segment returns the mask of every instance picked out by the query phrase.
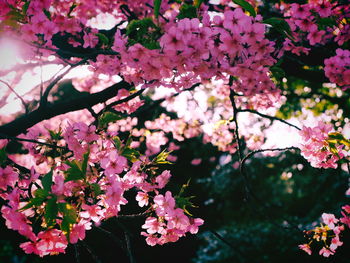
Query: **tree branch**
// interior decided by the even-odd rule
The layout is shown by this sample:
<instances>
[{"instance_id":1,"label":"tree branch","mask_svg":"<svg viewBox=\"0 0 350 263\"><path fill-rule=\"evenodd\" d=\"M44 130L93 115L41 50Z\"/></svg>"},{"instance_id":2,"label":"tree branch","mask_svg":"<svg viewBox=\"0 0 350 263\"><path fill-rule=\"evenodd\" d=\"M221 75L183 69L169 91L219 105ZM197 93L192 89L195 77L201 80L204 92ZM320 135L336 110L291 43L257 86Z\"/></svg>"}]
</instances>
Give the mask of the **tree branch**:
<instances>
[{"instance_id":1,"label":"tree branch","mask_svg":"<svg viewBox=\"0 0 350 263\"><path fill-rule=\"evenodd\" d=\"M102 232L106 234L112 238L123 250L127 252L126 249L126 248L120 239L116 237L113 233L99 226L100 227L97 227L95 228Z\"/></svg>"},{"instance_id":2,"label":"tree branch","mask_svg":"<svg viewBox=\"0 0 350 263\"><path fill-rule=\"evenodd\" d=\"M137 97L142 94L145 90L146 89L142 89L138 91L134 93L133 93L129 96L120 100L113 102L107 105L102 111L97 114L100 115L100 113L110 109L114 106L121 104L135 98L136 97Z\"/></svg>"},{"instance_id":3,"label":"tree branch","mask_svg":"<svg viewBox=\"0 0 350 263\"><path fill-rule=\"evenodd\" d=\"M85 63L86 61L86 59L82 59L82 60L66 69L66 70L59 75L53 80L51 82L47 87L42 96L40 99L40 107L45 107L47 104L48 97L50 92L55 85L67 74L74 68Z\"/></svg>"},{"instance_id":4,"label":"tree branch","mask_svg":"<svg viewBox=\"0 0 350 263\"><path fill-rule=\"evenodd\" d=\"M102 262L95 252L92 249L86 242L82 241L81 242L81 243L92 257L95 262L98 263L102 263Z\"/></svg>"},{"instance_id":5,"label":"tree branch","mask_svg":"<svg viewBox=\"0 0 350 263\"><path fill-rule=\"evenodd\" d=\"M42 145L44 145L52 148L56 148L68 150L68 148L61 146L60 146L53 144L42 142L36 140L21 138L10 136L0 133L0 139L6 139L20 141L28 142L37 144Z\"/></svg>"},{"instance_id":6,"label":"tree branch","mask_svg":"<svg viewBox=\"0 0 350 263\"><path fill-rule=\"evenodd\" d=\"M299 148L295 147L291 146L293 147L280 148L268 149L261 149L253 151L249 153L241 160L240 164L240 168L241 172L244 172L244 166L246 161L254 155L258 153L269 151L282 151L295 150L299 150Z\"/></svg>"},{"instance_id":7,"label":"tree branch","mask_svg":"<svg viewBox=\"0 0 350 263\"><path fill-rule=\"evenodd\" d=\"M248 112L261 116L261 117L269 119L273 121L276 120L288 125L296 129L301 130L300 128L295 125L288 122L284 120L277 117L271 116L264 114L261 113L257 111L249 109L240 109L237 111L242 112Z\"/></svg>"},{"instance_id":8,"label":"tree branch","mask_svg":"<svg viewBox=\"0 0 350 263\"><path fill-rule=\"evenodd\" d=\"M62 114L75 111L89 108L99 103L101 103L117 95L118 91L121 89L130 89L132 85L124 81L122 81L103 90L103 91L91 94L83 94L77 98L69 99L65 101L53 103L48 103L45 108L40 108L24 116L22 116L9 123L0 126L0 133L4 134L8 136L16 136L24 132L29 128L40 122Z\"/></svg>"},{"instance_id":9,"label":"tree branch","mask_svg":"<svg viewBox=\"0 0 350 263\"><path fill-rule=\"evenodd\" d=\"M80 256L78 248L78 244L74 244L74 250L75 258L77 263L80 263Z\"/></svg>"},{"instance_id":10,"label":"tree branch","mask_svg":"<svg viewBox=\"0 0 350 263\"><path fill-rule=\"evenodd\" d=\"M135 263L135 260L131 249L131 245L129 233L126 231L124 231L126 246L130 262L131 263Z\"/></svg>"},{"instance_id":11,"label":"tree branch","mask_svg":"<svg viewBox=\"0 0 350 263\"><path fill-rule=\"evenodd\" d=\"M26 115L28 112L28 106L22 97L12 88L10 84L5 81L4 81L0 79L0 82L4 84L16 95L18 99L20 99L21 102L25 109Z\"/></svg>"}]
</instances>

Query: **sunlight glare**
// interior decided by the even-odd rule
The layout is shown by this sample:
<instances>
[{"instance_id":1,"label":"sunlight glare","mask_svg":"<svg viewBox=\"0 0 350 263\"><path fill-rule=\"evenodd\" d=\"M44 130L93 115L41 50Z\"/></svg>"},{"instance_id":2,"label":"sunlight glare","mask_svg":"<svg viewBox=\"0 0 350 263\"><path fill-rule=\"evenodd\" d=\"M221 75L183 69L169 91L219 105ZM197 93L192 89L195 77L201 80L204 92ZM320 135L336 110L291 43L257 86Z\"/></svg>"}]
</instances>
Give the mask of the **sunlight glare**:
<instances>
[{"instance_id":1,"label":"sunlight glare","mask_svg":"<svg viewBox=\"0 0 350 263\"><path fill-rule=\"evenodd\" d=\"M20 50L20 48L16 42L10 39L6 38L0 38L0 70L7 70L9 69L21 61Z\"/></svg>"}]
</instances>

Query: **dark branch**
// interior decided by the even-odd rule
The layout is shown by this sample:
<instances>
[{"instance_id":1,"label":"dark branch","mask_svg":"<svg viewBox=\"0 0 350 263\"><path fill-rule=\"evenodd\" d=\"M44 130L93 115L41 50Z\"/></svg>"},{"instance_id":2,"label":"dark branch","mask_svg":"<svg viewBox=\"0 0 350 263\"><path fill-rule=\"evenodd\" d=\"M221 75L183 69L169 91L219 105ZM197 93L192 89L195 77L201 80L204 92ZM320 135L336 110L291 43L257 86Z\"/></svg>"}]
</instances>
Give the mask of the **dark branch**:
<instances>
[{"instance_id":1,"label":"dark branch","mask_svg":"<svg viewBox=\"0 0 350 263\"><path fill-rule=\"evenodd\" d=\"M85 63L86 61L86 59L82 59L81 61L71 66L59 75L54 79L51 82L47 87L43 94L43 95L40 99L40 107L44 107L46 106L49 94L53 87L66 75L74 68Z\"/></svg>"},{"instance_id":2,"label":"dark branch","mask_svg":"<svg viewBox=\"0 0 350 263\"><path fill-rule=\"evenodd\" d=\"M282 151L295 150L299 150L299 148L295 147L291 146L293 147L280 148L268 149L261 149L253 151L249 153L241 160L240 167L241 172L244 172L244 166L246 161L254 155L258 153L269 151Z\"/></svg>"},{"instance_id":3,"label":"dark branch","mask_svg":"<svg viewBox=\"0 0 350 263\"><path fill-rule=\"evenodd\" d=\"M98 263L102 263L102 262L95 252L92 249L86 242L82 241L81 243L88 252L92 257L95 262Z\"/></svg>"},{"instance_id":4,"label":"dark branch","mask_svg":"<svg viewBox=\"0 0 350 263\"><path fill-rule=\"evenodd\" d=\"M130 263L135 263L135 261L134 257L132 253L131 246L131 242L129 234L127 231L124 231L125 237L126 246Z\"/></svg>"},{"instance_id":5,"label":"dark branch","mask_svg":"<svg viewBox=\"0 0 350 263\"><path fill-rule=\"evenodd\" d=\"M29 142L41 145L44 145L53 148L58 148L68 150L66 147L64 147L53 144L42 142L36 140L21 138L10 136L0 133L0 139L6 139L20 141Z\"/></svg>"},{"instance_id":6,"label":"dark branch","mask_svg":"<svg viewBox=\"0 0 350 263\"><path fill-rule=\"evenodd\" d=\"M16 136L24 132L29 128L40 122L62 114L75 111L89 108L99 103L105 102L107 100L117 95L118 91L121 89L130 89L131 85L124 81L122 81L111 86L100 92L95 93L91 94L83 94L77 98L69 99L65 101L54 103L48 103L45 108L40 108L24 116L22 116L7 124L0 126L0 133L4 134L8 136Z\"/></svg>"},{"instance_id":7,"label":"dark branch","mask_svg":"<svg viewBox=\"0 0 350 263\"><path fill-rule=\"evenodd\" d=\"M104 111L111 109L112 107L123 103L135 98L142 94L145 90L146 89L142 89L138 91L125 98L122 99L111 103L106 106L103 110ZM100 114L99 112L98 114Z\"/></svg>"},{"instance_id":8,"label":"dark branch","mask_svg":"<svg viewBox=\"0 0 350 263\"><path fill-rule=\"evenodd\" d=\"M11 86L11 85L4 81L0 79L0 82L7 86L20 100L25 109L26 115L28 112L28 106L24 100Z\"/></svg>"},{"instance_id":9,"label":"dark branch","mask_svg":"<svg viewBox=\"0 0 350 263\"><path fill-rule=\"evenodd\" d=\"M77 263L80 263L80 256L78 248L78 244L74 244L74 248L75 258Z\"/></svg>"},{"instance_id":10,"label":"dark branch","mask_svg":"<svg viewBox=\"0 0 350 263\"><path fill-rule=\"evenodd\" d=\"M124 250L125 250L127 253L126 248L121 240L115 235L111 232L101 227L97 227L95 228L102 232L106 234L114 240L118 245L119 246Z\"/></svg>"},{"instance_id":11,"label":"dark branch","mask_svg":"<svg viewBox=\"0 0 350 263\"><path fill-rule=\"evenodd\" d=\"M300 128L295 125L288 122L284 120L273 116L268 116L270 115L263 114L257 111L249 109L240 109L237 111L242 112L248 112L261 116L261 117L269 119L273 121L276 120L288 125L296 129L301 130Z\"/></svg>"}]
</instances>

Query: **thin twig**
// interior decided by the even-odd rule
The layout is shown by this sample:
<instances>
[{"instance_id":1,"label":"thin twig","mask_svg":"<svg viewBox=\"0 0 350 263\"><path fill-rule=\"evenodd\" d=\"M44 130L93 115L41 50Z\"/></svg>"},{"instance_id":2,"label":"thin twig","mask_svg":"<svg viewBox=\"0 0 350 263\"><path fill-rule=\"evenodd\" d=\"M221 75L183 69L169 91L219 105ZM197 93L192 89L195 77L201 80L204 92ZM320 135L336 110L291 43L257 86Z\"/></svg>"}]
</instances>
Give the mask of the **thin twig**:
<instances>
[{"instance_id":1,"label":"thin twig","mask_svg":"<svg viewBox=\"0 0 350 263\"><path fill-rule=\"evenodd\" d=\"M16 168L23 173L26 173L30 174L31 171L27 168L18 164L11 159L7 157L6 161L11 163L12 166Z\"/></svg>"},{"instance_id":2,"label":"thin twig","mask_svg":"<svg viewBox=\"0 0 350 263\"><path fill-rule=\"evenodd\" d=\"M250 185L247 174L245 173L244 166L245 161L253 155L258 152L261 152L269 150L267 149L262 149L251 153L244 157L243 156L243 149L241 148L238 129L237 114L239 112L236 106L234 98L235 94L233 90L230 90L230 99L232 104L233 112L233 120L235 123L235 135L237 142L238 149L238 153L240 164L240 173L245 181L245 185L246 195L251 197L257 202L264 207L268 207L265 203L260 200L255 194ZM263 214L261 215L267 218L275 225L282 228L287 228L282 226L278 224L274 223L272 217L267 214L260 213ZM299 226L292 225L292 226L299 231L301 230L297 227ZM299 149L295 147L291 147L293 148L283 149L284 150L295 149ZM283 150L281 149L275 149L272 151ZM230 82L234 81L233 80L230 76ZM258 212L260 212L259 209Z\"/></svg>"},{"instance_id":3,"label":"thin twig","mask_svg":"<svg viewBox=\"0 0 350 263\"><path fill-rule=\"evenodd\" d=\"M48 50L56 53L60 59L62 58L57 54L59 51L59 53L71 56L72 57L77 57L81 58L82 56L82 54L66 50L58 49L47 47L32 43L27 42L28 45L36 47L40 49L43 49ZM95 57L100 54L105 55L119 55L121 54L112 50L106 50L100 49L102 50L94 50L94 51L90 53L84 54L83 58L86 59L94 58Z\"/></svg>"},{"instance_id":4,"label":"thin twig","mask_svg":"<svg viewBox=\"0 0 350 263\"><path fill-rule=\"evenodd\" d=\"M298 130L302 130L300 128L295 125L288 122L284 120L277 117L271 116L264 114L261 113L257 111L249 109L240 109L237 111L242 112L248 112L261 116L261 117L269 119L273 121L276 120L288 125Z\"/></svg>"},{"instance_id":5,"label":"thin twig","mask_svg":"<svg viewBox=\"0 0 350 263\"><path fill-rule=\"evenodd\" d=\"M270 151L282 151L295 150L299 150L299 148L295 147L291 146L293 147L280 148L266 149L261 149L253 151L249 153L245 156L244 157L240 163L240 168L241 170L244 169L244 165L246 161L254 155L258 153Z\"/></svg>"},{"instance_id":6,"label":"thin twig","mask_svg":"<svg viewBox=\"0 0 350 263\"><path fill-rule=\"evenodd\" d=\"M112 111L113 110L112 107L129 101L142 94L145 90L146 89L142 89L134 93L129 96L119 100L111 103L107 105L101 110L97 113L95 113L93 114L90 110L90 112L93 116L95 119L93 123L92 123L93 125L98 126L99 121L99 117L104 113L108 111Z\"/></svg>"},{"instance_id":7,"label":"thin twig","mask_svg":"<svg viewBox=\"0 0 350 263\"><path fill-rule=\"evenodd\" d=\"M63 72L54 79L48 86L42 96L40 100L40 107L45 107L47 103L48 97L49 94L53 87L65 76L74 68L86 62L86 59L82 59L82 60L75 64L69 67Z\"/></svg>"},{"instance_id":8,"label":"thin twig","mask_svg":"<svg viewBox=\"0 0 350 263\"><path fill-rule=\"evenodd\" d=\"M122 99L111 103L106 106L104 110L105 111L113 107L114 106L121 104L125 102L127 102L136 97L137 97L142 94L145 90L146 89L142 89L138 91L125 98Z\"/></svg>"},{"instance_id":9,"label":"thin twig","mask_svg":"<svg viewBox=\"0 0 350 263\"><path fill-rule=\"evenodd\" d=\"M5 81L4 81L0 79L0 82L6 85L20 100L25 109L26 115L29 111L28 106L24 100L15 90L15 89L12 88L10 84Z\"/></svg>"},{"instance_id":10,"label":"thin twig","mask_svg":"<svg viewBox=\"0 0 350 263\"><path fill-rule=\"evenodd\" d=\"M146 211L136 214L120 215L116 216L119 218L130 218L143 217L148 214L149 210L148 208Z\"/></svg>"},{"instance_id":11,"label":"thin twig","mask_svg":"<svg viewBox=\"0 0 350 263\"><path fill-rule=\"evenodd\" d=\"M21 72L28 69L38 67L36 66L40 66L40 63L26 63L24 64L17 64L9 69L4 70L0 70L0 76L3 76L8 74L14 71L16 71L16 73ZM56 65L57 63L50 61L43 61L42 64L47 65L54 64Z\"/></svg>"},{"instance_id":12,"label":"thin twig","mask_svg":"<svg viewBox=\"0 0 350 263\"><path fill-rule=\"evenodd\" d=\"M260 149L249 153L244 157L243 158L240 163L240 173L245 177L246 177L245 168L245 162L255 154L262 152L271 151L282 151L295 150L299 150L299 148L295 147L288 147L284 148L266 149ZM251 185L247 185L248 193L251 197L263 207L267 208L271 207L259 199L252 190L250 186ZM260 210L255 210L253 211L258 211L262 216L268 219L274 225L281 228L285 229L291 227L286 226L282 226L274 222L272 217L266 213L261 213ZM296 231L302 232L297 225L296 225L289 222L287 223L292 226Z\"/></svg>"},{"instance_id":13,"label":"thin twig","mask_svg":"<svg viewBox=\"0 0 350 263\"><path fill-rule=\"evenodd\" d=\"M162 15L164 14L159 13L159 16L163 18L166 22L169 22L169 18L168 20L167 18ZM153 9L154 9L154 7L148 3L145 4L145 5Z\"/></svg>"},{"instance_id":14,"label":"thin twig","mask_svg":"<svg viewBox=\"0 0 350 263\"><path fill-rule=\"evenodd\" d=\"M21 138L10 136L0 133L0 138L5 139L20 141L23 141L38 144L48 146L52 148L58 148L66 150L69 150L65 147L56 145L38 141L36 140Z\"/></svg>"},{"instance_id":15,"label":"thin twig","mask_svg":"<svg viewBox=\"0 0 350 263\"><path fill-rule=\"evenodd\" d=\"M240 163L242 162L243 158L243 150L241 146L239 135L239 128L237 119L238 111L237 107L235 103L235 93L231 88L230 91L230 95L229 95L232 106L233 112L233 120L235 124L235 128L234 133L236 139L237 145L238 156ZM240 172L243 178L245 183L245 187L246 197L248 197L251 191L251 190L248 178L245 173ZM230 81L232 81L232 79L230 76Z\"/></svg>"},{"instance_id":16,"label":"thin twig","mask_svg":"<svg viewBox=\"0 0 350 263\"><path fill-rule=\"evenodd\" d=\"M236 105L235 103L234 92L231 88L230 93L230 99L232 104L233 112L233 120L235 124L235 135L237 143L237 147L238 151L239 160L242 161L243 153L243 151L240 143L239 134L239 130L237 118L238 110Z\"/></svg>"},{"instance_id":17,"label":"thin twig","mask_svg":"<svg viewBox=\"0 0 350 263\"><path fill-rule=\"evenodd\" d=\"M99 258L94 252L91 248L86 242L82 241L81 242L81 243L92 257L95 262L98 263L102 263L102 262Z\"/></svg>"},{"instance_id":18,"label":"thin twig","mask_svg":"<svg viewBox=\"0 0 350 263\"><path fill-rule=\"evenodd\" d=\"M74 244L74 248L75 258L77 263L80 263L80 256L78 248L78 244Z\"/></svg>"},{"instance_id":19,"label":"thin twig","mask_svg":"<svg viewBox=\"0 0 350 263\"><path fill-rule=\"evenodd\" d=\"M236 248L239 246L235 246L229 242L229 241L216 231L213 230L209 230L210 234L211 233L218 239L224 243L228 246L233 250L239 254L244 258L248 257L246 256L248 255L243 254L243 252Z\"/></svg>"},{"instance_id":20,"label":"thin twig","mask_svg":"<svg viewBox=\"0 0 350 263\"><path fill-rule=\"evenodd\" d=\"M120 239L116 237L113 233L107 230L106 229L99 226L100 227L97 227L95 228L102 232L106 234L112 238L122 249L126 251L126 248Z\"/></svg>"},{"instance_id":21,"label":"thin twig","mask_svg":"<svg viewBox=\"0 0 350 263\"><path fill-rule=\"evenodd\" d=\"M131 246L130 237L128 233L126 232L128 231L124 231L126 244L128 254L130 262L131 263L135 263L135 260L132 253Z\"/></svg>"}]
</instances>

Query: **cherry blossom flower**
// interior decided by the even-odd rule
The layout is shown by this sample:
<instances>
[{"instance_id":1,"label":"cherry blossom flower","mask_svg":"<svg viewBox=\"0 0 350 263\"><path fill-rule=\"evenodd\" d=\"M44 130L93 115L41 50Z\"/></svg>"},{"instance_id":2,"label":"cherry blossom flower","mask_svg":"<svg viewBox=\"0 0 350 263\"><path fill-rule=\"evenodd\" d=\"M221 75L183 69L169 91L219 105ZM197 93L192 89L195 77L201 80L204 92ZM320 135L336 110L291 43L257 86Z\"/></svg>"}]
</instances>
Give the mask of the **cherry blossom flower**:
<instances>
[{"instance_id":1,"label":"cherry blossom flower","mask_svg":"<svg viewBox=\"0 0 350 263\"><path fill-rule=\"evenodd\" d=\"M334 229L335 225L339 220L332 214L323 213L322 215L322 219L325 224L329 226L328 227L331 229Z\"/></svg>"}]
</instances>

